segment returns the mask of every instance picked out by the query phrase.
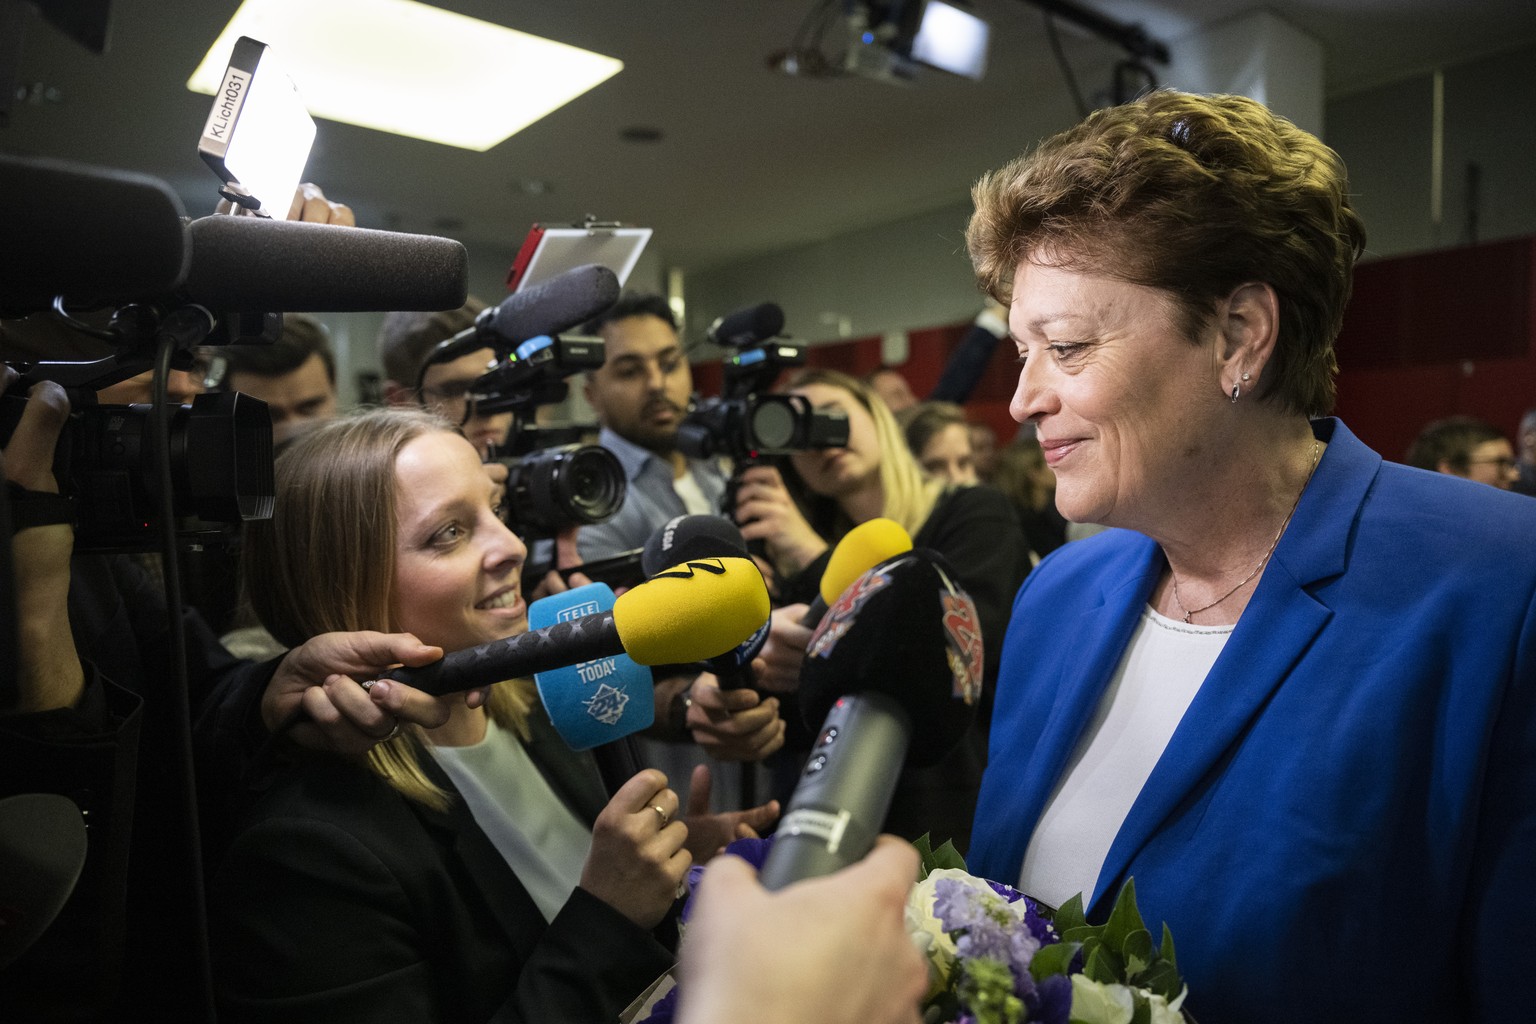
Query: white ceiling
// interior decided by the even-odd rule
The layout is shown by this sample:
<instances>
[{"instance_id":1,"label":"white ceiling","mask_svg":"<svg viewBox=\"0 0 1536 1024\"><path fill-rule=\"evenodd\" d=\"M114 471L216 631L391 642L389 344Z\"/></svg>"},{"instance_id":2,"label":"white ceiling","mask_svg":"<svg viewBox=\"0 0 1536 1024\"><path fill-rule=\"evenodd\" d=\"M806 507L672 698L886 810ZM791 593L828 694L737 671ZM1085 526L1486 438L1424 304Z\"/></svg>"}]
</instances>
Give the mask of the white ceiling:
<instances>
[{"instance_id":1,"label":"white ceiling","mask_svg":"<svg viewBox=\"0 0 1536 1024\"><path fill-rule=\"evenodd\" d=\"M652 227L664 264L693 270L916 214L962 200L978 174L1075 119L1073 103L1047 41L1042 10L1022 0L976 0L974 7L994 28L989 73L981 84L929 72L908 88L860 79L791 79L767 70L767 56L785 47L817 0L446 0L440 6L621 58L623 73L488 152L473 153L322 121L307 176L352 205L367 226L450 235L488 252L514 249L532 222L568 222L589 214ZM145 171L170 181L195 215L212 209L215 181L194 153L210 100L185 90L184 82L237 5L236 0L120 0L113 4L110 51L91 55L29 11L18 79L55 98L18 104L0 130L0 149ZM1536 4L1529 0L1280 0L1263 6L1324 43L1328 95L1335 96L1536 41ZM1250 0L1084 0L1083 4L1170 41L1197 28L1254 9ZM1118 48L1064 25L1060 34L1068 61L1086 93L1105 93ZM659 129L659 143L626 143L619 134L631 126ZM549 183L546 195L528 196L519 184L532 179Z\"/></svg>"}]
</instances>

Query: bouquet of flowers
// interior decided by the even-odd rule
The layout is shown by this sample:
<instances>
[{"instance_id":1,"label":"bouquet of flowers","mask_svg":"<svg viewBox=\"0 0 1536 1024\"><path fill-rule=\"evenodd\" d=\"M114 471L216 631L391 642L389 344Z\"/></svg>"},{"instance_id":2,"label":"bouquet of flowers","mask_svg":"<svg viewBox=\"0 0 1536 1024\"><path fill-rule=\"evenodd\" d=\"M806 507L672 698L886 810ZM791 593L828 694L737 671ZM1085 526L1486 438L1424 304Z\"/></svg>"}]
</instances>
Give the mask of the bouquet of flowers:
<instances>
[{"instance_id":1,"label":"bouquet of flowers","mask_svg":"<svg viewBox=\"0 0 1536 1024\"><path fill-rule=\"evenodd\" d=\"M927 1024L1019 1024L1028 1020L1062 1024L1183 1024L1182 1007L1187 991L1178 973L1172 936L1164 925L1160 944L1155 947L1136 907L1134 881L1127 881L1104 925L1087 924L1079 894L1055 911L1008 886L972 876L950 842L935 851L926 836L916 842L922 863L919 880L909 895L906 913L907 929L928 959L931 983L923 1008Z\"/></svg>"},{"instance_id":2,"label":"bouquet of flowers","mask_svg":"<svg viewBox=\"0 0 1536 1024\"><path fill-rule=\"evenodd\" d=\"M1172 936L1164 925L1160 944L1154 945L1137 909L1133 881L1127 881L1104 925L1087 924L1079 895L1055 911L1006 885L972 876L950 842L935 850L926 835L915 843L921 857L920 877L909 894L906 910L907 930L929 963L930 987L923 1004L924 1024L1194 1024L1181 1010L1187 991L1178 973ZM772 838L733 841L726 850L761 868L772 842ZM670 1024L674 1016L676 988L647 1006L643 1024ZM695 886L704 868L695 866L690 880Z\"/></svg>"}]
</instances>

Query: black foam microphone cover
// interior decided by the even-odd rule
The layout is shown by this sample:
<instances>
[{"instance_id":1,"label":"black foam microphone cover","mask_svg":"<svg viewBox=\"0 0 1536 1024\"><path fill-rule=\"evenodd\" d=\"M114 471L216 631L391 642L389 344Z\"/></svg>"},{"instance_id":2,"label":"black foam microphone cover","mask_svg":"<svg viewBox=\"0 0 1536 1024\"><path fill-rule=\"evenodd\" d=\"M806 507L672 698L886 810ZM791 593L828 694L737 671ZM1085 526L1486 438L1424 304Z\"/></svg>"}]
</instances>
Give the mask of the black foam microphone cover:
<instances>
[{"instance_id":1,"label":"black foam microphone cover","mask_svg":"<svg viewBox=\"0 0 1536 1024\"><path fill-rule=\"evenodd\" d=\"M149 176L63 161L0 155L0 222L7 238L0 252L0 314L17 317L49 308L55 296L63 295L71 306L89 307L155 298L179 286L187 270L188 243L182 204L165 183Z\"/></svg>"},{"instance_id":2,"label":"black foam microphone cover","mask_svg":"<svg viewBox=\"0 0 1536 1024\"><path fill-rule=\"evenodd\" d=\"M497 306L486 310L476 320L476 331L508 347L514 347L529 339L545 335L556 335L582 324L605 311L617 301L620 291L616 275L608 268L594 263L570 269L543 282L510 295Z\"/></svg>"},{"instance_id":3,"label":"black foam microphone cover","mask_svg":"<svg viewBox=\"0 0 1536 1024\"><path fill-rule=\"evenodd\" d=\"M675 516L649 537L642 551L641 562L642 571L648 577L679 563L699 558L716 557L749 557L746 543L736 525L722 516L703 514Z\"/></svg>"},{"instance_id":4,"label":"black foam microphone cover","mask_svg":"<svg viewBox=\"0 0 1536 1024\"><path fill-rule=\"evenodd\" d=\"M982 689L983 655L981 630L975 604L955 580L953 572L939 553L916 548L878 564L848 586L822 619L808 645L801 672L799 695L804 720L814 734L840 697L872 691L889 696L907 713L914 726L907 762L918 767L936 763L962 739L973 720Z\"/></svg>"},{"instance_id":5,"label":"black foam microphone cover","mask_svg":"<svg viewBox=\"0 0 1536 1024\"><path fill-rule=\"evenodd\" d=\"M184 291L185 298L220 313L257 312L437 311L459 308L468 296L468 265L466 249L455 240L434 236L243 216L217 215L195 219L188 227L192 246Z\"/></svg>"},{"instance_id":6,"label":"black foam microphone cover","mask_svg":"<svg viewBox=\"0 0 1536 1024\"><path fill-rule=\"evenodd\" d=\"M756 344L776 336L782 331L785 319L781 307L771 301L733 312L717 319L707 331L707 338L713 344L729 347L743 347Z\"/></svg>"}]
</instances>

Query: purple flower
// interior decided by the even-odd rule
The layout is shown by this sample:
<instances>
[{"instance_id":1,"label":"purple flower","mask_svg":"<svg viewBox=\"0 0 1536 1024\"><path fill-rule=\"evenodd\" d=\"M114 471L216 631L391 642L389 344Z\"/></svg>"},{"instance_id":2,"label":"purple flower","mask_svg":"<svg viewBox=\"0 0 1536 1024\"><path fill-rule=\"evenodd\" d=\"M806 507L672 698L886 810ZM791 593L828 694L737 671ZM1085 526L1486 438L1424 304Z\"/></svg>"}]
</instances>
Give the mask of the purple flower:
<instances>
[{"instance_id":1,"label":"purple flower","mask_svg":"<svg viewBox=\"0 0 1536 1024\"><path fill-rule=\"evenodd\" d=\"M1068 1024L1072 999L1072 989L1069 977L1064 975L1052 975L1039 981L1033 993L1026 995L1024 999L1030 1021L1040 1021L1044 1024Z\"/></svg>"},{"instance_id":2,"label":"purple flower","mask_svg":"<svg viewBox=\"0 0 1536 1024\"><path fill-rule=\"evenodd\" d=\"M734 840L725 847L725 853L740 857L750 863L756 869L760 871L773 844L774 836L770 835L766 838L745 838ZM707 865L696 863L690 867L687 878L689 896L678 918L684 925L690 919L693 896L702 878Z\"/></svg>"}]
</instances>

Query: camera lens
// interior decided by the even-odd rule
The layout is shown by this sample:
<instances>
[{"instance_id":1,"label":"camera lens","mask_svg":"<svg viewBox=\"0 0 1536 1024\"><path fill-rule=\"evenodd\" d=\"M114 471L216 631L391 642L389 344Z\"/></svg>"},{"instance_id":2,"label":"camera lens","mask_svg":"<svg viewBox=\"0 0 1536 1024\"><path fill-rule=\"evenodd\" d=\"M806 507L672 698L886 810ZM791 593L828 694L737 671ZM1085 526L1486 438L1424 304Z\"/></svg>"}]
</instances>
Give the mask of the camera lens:
<instances>
[{"instance_id":1,"label":"camera lens","mask_svg":"<svg viewBox=\"0 0 1536 1024\"><path fill-rule=\"evenodd\" d=\"M560 502L577 522L584 524L600 523L614 515L622 505L625 496L626 482L622 466L611 452L597 446L582 446L568 452L556 474L555 483Z\"/></svg>"},{"instance_id":2,"label":"camera lens","mask_svg":"<svg viewBox=\"0 0 1536 1024\"><path fill-rule=\"evenodd\" d=\"M550 536L568 526L600 523L614 515L623 504L627 483L622 466L613 454L598 446L567 446L536 450L523 458L508 463L507 500L510 524L521 533L530 536Z\"/></svg>"},{"instance_id":3,"label":"camera lens","mask_svg":"<svg viewBox=\"0 0 1536 1024\"><path fill-rule=\"evenodd\" d=\"M760 396L749 414L749 429L756 448L766 452L782 451L794 448L799 420L795 407L789 400L791 396Z\"/></svg>"}]
</instances>

